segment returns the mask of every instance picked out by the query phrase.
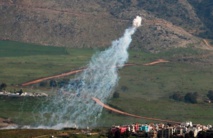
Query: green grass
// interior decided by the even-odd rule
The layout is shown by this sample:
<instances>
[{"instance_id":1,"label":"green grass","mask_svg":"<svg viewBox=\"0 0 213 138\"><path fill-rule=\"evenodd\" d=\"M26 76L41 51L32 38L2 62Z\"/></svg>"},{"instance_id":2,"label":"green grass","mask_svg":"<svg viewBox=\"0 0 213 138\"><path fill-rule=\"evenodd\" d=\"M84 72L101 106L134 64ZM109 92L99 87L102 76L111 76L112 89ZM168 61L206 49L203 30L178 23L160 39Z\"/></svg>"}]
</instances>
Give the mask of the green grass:
<instances>
[{"instance_id":1,"label":"green grass","mask_svg":"<svg viewBox=\"0 0 213 138\"><path fill-rule=\"evenodd\" d=\"M126 98L123 96L118 100L114 100L110 102L113 105L117 105L118 108L122 109L126 112L130 113L144 117L155 118L166 120L169 120L179 122L189 121L189 120L196 124L196 123L203 124L211 124L213 123L211 119L213 114L212 105L206 104L188 104L181 102L177 102L170 100L162 98L161 98L154 100L145 99L140 97L136 98ZM142 123L151 122L155 122L157 121L150 120L138 119L134 119L130 117L126 117L121 115L110 113L107 111L105 111L102 117L101 121L104 125L119 124L129 124L137 122ZM156 122L160 122L162 121L158 121Z\"/></svg>"},{"instance_id":2,"label":"green grass","mask_svg":"<svg viewBox=\"0 0 213 138\"><path fill-rule=\"evenodd\" d=\"M103 135L102 133L98 131L93 131L98 134L94 135L89 135L82 133L86 130L56 130L38 129L18 129L14 130L0 130L0 138L32 138L30 137L37 138L49 138L53 136L56 137L66 137L60 135L68 135L69 138L89 138L87 137L94 138L105 138L107 137L105 133ZM102 131L107 131L104 129L102 129Z\"/></svg>"},{"instance_id":3,"label":"green grass","mask_svg":"<svg viewBox=\"0 0 213 138\"><path fill-rule=\"evenodd\" d=\"M35 137L46 138L50 138L50 136L55 135L59 132L56 130L41 130L43 129L32 130L24 129L26 130L22 129L23 130L18 129L16 130L0 130L0 137L3 138L7 137L8 138L24 138Z\"/></svg>"},{"instance_id":4,"label":"green grass","mask_svg":"<svg viewBox=\"0 0 213 138\"><path fill-rule=\"evenodd\" d=\"M32 44L28 44L16 42L6 41L0 41L0 48L1 46L0 55L0 63L1 67L0 72L0 82L3 82L9 85L13 84L14 85L38 78L57 74L75 69L82 67L86 65L90 59L92 54L94 53L94 49L87 49L83 50L79 49L69 49L58 47L53 47L39 46Z\"/></svg>"},{"instance_id":5,"label":"green grass","mask_svg":"<svg viewBox=\"0 0 213 138\"><path fill-rule=\"evenodd\" d=\"M27 97L0 97L0 108L1 114L0 112L1 117L5 118L9 118L8 117L13 119L13 121L18 122L19 122L20 125L29 124L33 122L34 122L34 111L36 114L36 112L44 101L45 101L45 98Z\"/></svg>"},{"instance_id":6,"label":"green grass","mask_svg":"<svg viewBox=\"0 0 213 138\"><path fill-rule=\"evenodd\" d=\"M0 45L1 49L0 52L0 57L20 57L24 56L41 55L66 55L68 54L68 50L67 52L66 48L54 47L49 48L48 46L44 46L33 44L24 43L20 42L10 41L0 41Z\"/></svg>"},{"instance_id":7,"label":"green grass","mask_svg":"<svg viewBox=\"0 0 213 138\"><path fill-rule=\"evenodd\" d=\"M183 102L177 102L169 99L169 96L174 92L179 91L183 93L192 92L198 92L202 98L205 98L208 90L212 89L213 79L212 80L213 73L211 61L213 60L212 55L206 59L200 58L200 55L207 53L207 51L189 48L178 48L155 54L148 53L141 51L136 51L130 50L129 62L138 64L138 66L130 66L119 70L120 79L118 85L115 90L120 93L120 97L117 99L112 99L108 101L108 103L125 111L130 113L149 117L165 119L177 121L185 121L190 120L195 123L208 124L213 124L212 116L213 112L213 104L200 103L198 104L187 104ZM8 89L21 88L19 87L10 86L38 78L58 74L67 71L76 69L87 65L92 56L96 51L92 49L72 49L56 47L49 47L29 45L34 48L34 52L31 54L27 54L27 48L23 48L22 45L28 46L28 44L6 41L0 41L1 52L4 51L0 59L0 82L4 82L8 85ZM29 123L32 119L32 112L37 104L39 103L38 100L34 100L24 99L26 100L16 99L11 100L5 99L0 99L0 117L8 117L21 124ZM138 122L151 122L148 120L140 120L115 114L104 110L103 114L100 120L100 125L107 126L114 124L122 124ZM160 58L161 58L171 61L167 63L163 63L152 66L144 66L142 65ZM22 89L29 91L46 91L50 93L53 91L47 88L43 89L37 87L25 87ZM125 92L121 90L122 85L128 88ZM17 53L13 53L13 47L16 49ZM191 57L186 60L185 61L186 57ZM53 52L43 52L46 51L52 51Z\"/></svg>"}]
</instances>

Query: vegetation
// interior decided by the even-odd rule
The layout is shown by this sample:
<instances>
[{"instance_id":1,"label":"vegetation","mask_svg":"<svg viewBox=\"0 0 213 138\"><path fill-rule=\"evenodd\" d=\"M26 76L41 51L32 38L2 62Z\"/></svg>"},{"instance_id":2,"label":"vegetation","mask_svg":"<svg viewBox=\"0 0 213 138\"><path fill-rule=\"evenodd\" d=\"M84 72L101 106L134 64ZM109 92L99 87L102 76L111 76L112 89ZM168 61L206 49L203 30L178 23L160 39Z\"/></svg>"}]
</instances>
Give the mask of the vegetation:
<instances>
[{"instance_id":1,"label":"vegetation","mask_svg":"<svg viewBox=\"0 0 213 138\"><path fill-rule=\"evenodd\" d=\"M187 93L184 97L185 102L192 103L197 103L198 101L198 93L196 92L192 93Z\"/></svg>"},{"instance_id":2,"label":"vegetation","mask_svg":"<svg viewBox=\"0 0 213 138\"><path fill-rule=\"evenodd\" d=\"M2 91L6 89L7 85L8 84L2 83L0 85L0 91Z\"/></svg>"},{"instance_id":3,"label":"vegetation","mask_svg":"<svg viewBox=\"0 0 213 138\"><path fill-rule=\"evenodd\" d=\"M198 92L201 98L207 96L207 92L212 89L212 77L213 71L210 62L213 57L208 52L190 48L179 48L156 54L152 54L147 52L130 50L129 62L138 64L135 66L128 66L119 70L120 79L115 91L119 93L119 98L113 98L108 101L108 104L129 113L150 117L180 121L192 120L194 123L209 124L213 124L212 115L213 113L212 104L202 103L204 104L190 104L182 102L177 102L168 98L175 90L185 94L189 92ZM63 52L59 52L60 54L49 52L39 56L40 51L48 47L38 47L35 51L39 52L32 55L25 55L21 56L21 52L25 53L24 49L18 50L21 46L21 44L17 42L12 42L19 53L12 53L12 50L6 50L6 47L1 47L4 55L0 63L5 68L0 68L0 82L3 82L7 84L6 91L12 91L21 87L15 85L17 84L38 78L58 74L67 71L76 69L87 65L90 58L95 51L92 49L67 49L61 48ZM34 98L30 99L26 98L21 99L19 98L12 99L8 98L0 98L0 117L9 118L20 124L31 124L37 108L41 103L42 99ZM104 126L109 126L113 124L124 124L136 122L149 122L149 120L139 120L112 113L104 110L102 116L99 121L99 125ZM23 87L23 91L32 92L47 92L50 94L54 94L54 88L50 89L49 84L50 81L27 87ZM155 60L161 58L171 61L167 63L162 63L151 66L144 66L143 64L154 61ZM63 79L56 79L57 82L63 82ZM73 76L65 78L64 83L66 83L66 79L72 78ZM56 89L61 86L57 84ZM5 45L8 41L4 41ZM210 55L205 57L205 54Z\"/></svg>"},{"instance_id":4,"label":"vegetation","mask_svg":"<svg viewBox=\"0 0 213 138\"><path fill-rule=\"evenodd\" d=\"M107 137L105 133L103 134L99 131L90 132L93 133L98 133L94 135L90 135L83 133L87 130L54 130L36 129L32 130L28 129L19 129L17 130L0 130L0 137L3 138L28 138L32 137L37 138L50 138L54 137L67 138L89 138L87 137L94 138L105 138ZM103 129L101 129L104 131L107 131Z\"/></svg>"},{"instance_id":5,"label":"vegetation","mask_svg":"<svg viewBox=\"0 0 213 138\"><path fill-rule=\"evenodd\" d=\"M0 34L0 39L7 40L12 40L58 46L75 47L81 48L84 47L105 47L109 45L111 41L119 37L123 32L126 27L131 25L132 20L136 15L140 15L144 17L143 23L143 27L139 28L134 37L132 45L136 49L146 48L146 50L155 52L161 50L169 49L169 48L186 46L192 43L198 45L200 45L201 40L189 34L193 33L195 35L203 34L202 36L206 38L212 38L212 4L211 0L191 0L187 1L171 0L172 1L164 0L113 0L95 0L85 1L81 0L77 2L65 0L45 0L47 1L37 0L37 2L25 0L19 1L6 1L1 5ZM15 5L22 5L21 9ZM189 33L185 32L184 30L188 31ZM22 10L23 7L26 10Z\"/></svg>"},{"instance_id":6,"label":"vegetation","mask_svg":"<svg viewBox=\"0 0 213 138\"><path fill-rule=\"evenodd\" d=\"M178 101L183 101L184 99L184 98L183 94L179 92L176 92L170 96L170 98L175 100Z\"/></svg>"},{"instance_id":7,"label":"vegetation","mask_svg":"<svg viewBox=\"0 0 213 138\"><path fill-rule=\"evenodd\" d=\"M202 29L204 29L202 33L200 33L200 37L201 36L205 38L208 38L213 39L213 26L212 19L213 21L213 16L212 12L213 12L212 0L203 0L199 1L189 0L190 3L195 7L195 11L198 16L203 22L203 24L206 26ZM204 31L205 29L205 33Z\"/></svg>"},{"instance_id":8,"label":"vegetation","mask_svg":"<svg viewBox=\"0 0 213 138\"><path fill-rule=\"evenodd\" d=\"M197 92L189 92L184 95L182 94L184 93L176 92L170 96L170 98L175 100L178 101L183 101L187 103L193 103L194 104L199 103L203 103L206 101L203 99L202 98Z\"/></svg>"},{"instance_id":9,"label":"vegetation","mask_svg":"<svg viewBox=\"0 0 213 138\"><path fill-rule=\"evenodd\" d=\"M54 135L58 133L56 130L44 130L40 129L36 130L29 130L25 129L27 130L1 130L0 133L0 137L5 138L3 137L12 138L25 138L34 137L38 137L43 136L40 138L50 138L51 135Z\"/></svg>"},{"instance_id":10,"label":"vegetation","mask_svg":"<svg viewBox=\"0 0 213 138\"><path fill-rule=\"evenodd\" d=\"M114 98L119 98L120 95L119 92L114 92L113 97Z\"/></svg>"},{"instance_id":11,"label":"vegetation","mask_svg":"<svg viewBox=\"0 0 213 138\"><path fill-rule=\"evenodd\" d=\"M212 103L213 101L213 90L209 90L207 96L211 101Z\"/></svg>"},{"instance_id":12,"label":"vegetation","mask_svg":"<svg viewBox=\"0 0 213 138\"><path fill-rule=\"evenodd\" d=\"M54 47L49 48L48 46L44 46L35 44L31 44L18 42L12 41L0 41L1 50L0 53L0 57L18 57L29 56L33 56L40 55L38 56L47 55L68 55L68 52L66 48Z\"/></svg>"},{"instance_id":13,"label":"vegetation","mask_svg":"<svg viewBox=\"0 0 213 138\"><path fill-rule=\"evenodd\" d=\"M13 85L14 86L27 81L56 74L65 72L85 66L91 58L92 53L94 53L94 49L83 49L85 50L77 49L70 49L59 47L54 47L36 46L33 44L29 44L17 42L9 41L0 41L1 50L0 51L0 58L1 56L0 65L1 63L0 76L1 76L0 81L6 83L9 89L14 89L9 86Z\"/></svg>"}]
</instances>

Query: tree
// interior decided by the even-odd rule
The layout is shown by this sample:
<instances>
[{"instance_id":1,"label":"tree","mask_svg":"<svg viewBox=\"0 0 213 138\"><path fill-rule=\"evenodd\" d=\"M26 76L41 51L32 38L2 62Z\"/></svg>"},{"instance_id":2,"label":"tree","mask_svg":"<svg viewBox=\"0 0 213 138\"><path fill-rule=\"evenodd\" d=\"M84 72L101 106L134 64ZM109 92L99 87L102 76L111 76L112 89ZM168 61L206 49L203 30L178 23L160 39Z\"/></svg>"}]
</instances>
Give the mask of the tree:
<instances>
[{"instance_id":1,"label":"tree","mask_svg":"<svg viewBox=\"0 0 213 138\"><path fill-rule=\"evenodd\" d=\"M180 92L175 92L174 94L169 97L172 99L173 99L177 101L183 101L184 97Z\"/></svg>"},{"instance_id":2,"label":"tree","mask_svg":"<svg viewBox=\"0 0 213 138\"><path fill-rule=\"evenodd\" d=\"M197 103L198 102L198 98L199 96L197 92L192 93L190 92L188 93L184 96L184 98L185 102L190 103Z\"/></svg>"},{"instance_id":3,"label":"tree","mask_svg":"<svg viewBox=\"0 0 213 138\"><path fill-rule=\"evenodd\" d=\"M128 91L128 87L127 86L123 86L122 85L121 90L124 92Z\"/></svg>"},{"instance_id":4,"label":"tree","mask_svg":"<svg viewBox=\"0 0 213 138\"><path fill-rule=\"evenodd\" d=\"M47 86L47 82L45 81L41 82L39 84L40 87L46 87Z\"/></svg>"},{"instance_id":5,"label":"tree","mask_svg":"<svg viewBox=\"0 0 213 138\"><path fill-rule=\"evenodd\" d=\"M56 87L57 85L57 84L56 80L50 80L50 87Z\"/></svg>"},{"instance_id":6,"label":"tree","mask_svg":"<svg viewBox=\"0 0 213 138\"><path fill-rule=\"evenodd\" d=\"M18 92L20 96L23 92L23 91L21 88Z\"/></svg>"},{"instance_id":7,"label":"tree","mask_svg":"<svg viewBox=\"0 0 213 138\"><path fill-rule=\"evenodd\" d=\"M119 92L114 92L113 97L114 98L119 98L120 95Z\"/></svg>"},{"instance_id":8,"label":"tree","mask_svg":"<svg viewBox=\"0 0 213 138\"><path fill-rule=\"evenodd\" d=\"M207 96L211 101L212 103L213 101L213 90L209 90Z\"/></svg>"},{"instance_id":9,"label":"tree","mask_svg":"<svg viewBox=\"0 0 213 138\"><path fill-rule=\"evenodd\" d=\"M6 83L1 83L0 86L0 90L5 90L7 86Z\"/></svg>"},{"instance_id":10,"label":"tree","mask_svg":"<svg viewBox=\"0 0 213 138\"><path fill-rule=\"evenodd\" d=\"M58 85L60 88L63 87L63 86L68 84L69 83L69 79L64 79L60 81L59 80Z\"/></svg>"}]
</instances>

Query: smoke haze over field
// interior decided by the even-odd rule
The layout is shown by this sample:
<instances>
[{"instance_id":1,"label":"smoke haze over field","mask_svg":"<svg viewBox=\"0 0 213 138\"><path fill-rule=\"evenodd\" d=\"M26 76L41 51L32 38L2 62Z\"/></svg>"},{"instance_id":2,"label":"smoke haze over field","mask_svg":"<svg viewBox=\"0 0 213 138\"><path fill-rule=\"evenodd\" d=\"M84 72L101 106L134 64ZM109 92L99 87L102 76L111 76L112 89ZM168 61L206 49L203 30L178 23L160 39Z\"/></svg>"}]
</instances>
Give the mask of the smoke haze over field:
<instances>
[{"instance_id":1,"label":"smoke haze over field","mask_svg":"<svg viewBox=\"0 0 213 138\"><path fill-rule=\"evenodd\" d=\"M79 75L74 79L70 80L69 84L61 88L57 95L53 97L48 104L44 106L40 112L39 120L41 120L39 125L46 126L52 128L59 129L65 127L72 127L76 125L79 127L96 126L97 120L100 116L102 112L103 107L95 103L92 99L92 97L96 97L105 103L112 93L119 80L118 73L117 74L118 69L123 67L125 62L128 60L128 53L127 51L132 40L131 36L133 35L136 30L141 24L141 17L137 16L133 21L133 26L125 30L124 35L117 40L113 41L111 47L101 52L94 55L91 60L84 72Z\"/></svg>"}]
</instances>

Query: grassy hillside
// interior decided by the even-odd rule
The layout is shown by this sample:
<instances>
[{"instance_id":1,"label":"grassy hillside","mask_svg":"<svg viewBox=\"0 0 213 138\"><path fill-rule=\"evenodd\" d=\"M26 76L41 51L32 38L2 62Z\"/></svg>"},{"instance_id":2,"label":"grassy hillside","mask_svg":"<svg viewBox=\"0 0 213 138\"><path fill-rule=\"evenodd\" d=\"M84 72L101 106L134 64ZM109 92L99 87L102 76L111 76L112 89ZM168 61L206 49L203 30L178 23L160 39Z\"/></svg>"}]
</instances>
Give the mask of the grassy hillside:
<instances>
[{"instance_id":1,"label":"grassy hillside","mask_svg":"<svg viewBox=\"0 0 213 138\"><path fill-rule=\"evenodd\" d=\"M213 104L202 103L192 104L182 102L178 102L168 98L173 93L178 91L182 93L193 92L198 92L201 98L205 98L208 91L209 90L213 89L212 85L213 81L212 76L213 72L212 67L212 53L191 48L178 48L161 53L153 54L142 51L138 51L130 50L129 62L139 64L137 65L123 68L119 70L120 79L115 91L119 93L119 98L113 98L109 99L108 104L112 106L127 112L143 116L153 117L178 121L183 121L190 120L196 123L209 124L207 123L213 124L212 116L213 112ZM1 78L0 82L5 82L8 86L8 90L14 89L12 85L19 84L26 81L42 77L61 73L65 71L71 70L85 66L89 61L91 57L97 50L91 49L76 49L48 47L37 46L32 52L30 49L25 49L21 46L27 45L30 47L31 45L16 42L5 41L0 42L2 50L0 64L1 64L0 73ZM36 107L39 106L39 99L18 99L0 98L0 117L10 118L21 124L29 123L32 121L34 112L36 116ZM102 117L100 120L100 125L106 126L114 124L121 124L137 122L146 122L149 120L137 120L132 118L119 115L104 110ZM160 58L170 61L167 63L162 63L151 66L142 65ZM42 91L43 88L30 86L28 87L23 87L23 90L32 91ZM46 90L50 93L55 90L47 87ZM17 50L15 54L13 48ZM30 55L26 53L34 53Z\"/></svg>"}]
</instances>

